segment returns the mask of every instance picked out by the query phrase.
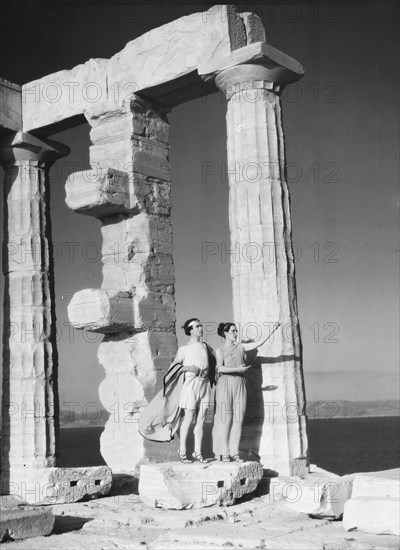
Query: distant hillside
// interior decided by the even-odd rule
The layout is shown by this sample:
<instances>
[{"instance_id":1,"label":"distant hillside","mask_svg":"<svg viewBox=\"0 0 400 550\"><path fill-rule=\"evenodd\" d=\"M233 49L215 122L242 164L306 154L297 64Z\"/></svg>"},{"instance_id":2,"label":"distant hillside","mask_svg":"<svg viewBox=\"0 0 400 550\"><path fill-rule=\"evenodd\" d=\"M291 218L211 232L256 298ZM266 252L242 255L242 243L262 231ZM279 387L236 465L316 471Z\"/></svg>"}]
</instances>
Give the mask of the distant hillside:
<instances>
[{"instance_id":1,"label":"distant hillside","mask_svg":"<svg viewBox=\"0 0 400 550\"><path fill-rule=\"evenodd\" d=\"M340 400L324 401L311 401L307 403L307 417L311 420L318 420L334 418L356 417L396 416L400 416L400 401L396 400L374 401L358 401ZM64 410L60 411L60 424L62 428L93 427L104 426L109 416L108 412L97 404L87 410L85 414L74 410Z\"/></svg>"},{"instance_id":2,"label":"distant hillside","mask_svg":"<svg viewBox=\"0 0 400 550\"><path fill-rule=\"evenodd\" d=\"M364 401L336 400L330 401L315 401L307 403L307 417L311 420L352 417L354 418L359 417L396 416L400 416L400 401L396 400Z\"/></svg>"},{"instance_id":3,"label":"distant hillside","mask_svg":"<svg viewBox=\"0 0 400 550\"><path fill-rule=\"evenodd\" d=\"M72 409L68 410L65 409L60 411L60 426L64 428L93 427L104 426L110 414L97 403L96 407L92 407L83 413Z\"/></svg>"}]
</instances>

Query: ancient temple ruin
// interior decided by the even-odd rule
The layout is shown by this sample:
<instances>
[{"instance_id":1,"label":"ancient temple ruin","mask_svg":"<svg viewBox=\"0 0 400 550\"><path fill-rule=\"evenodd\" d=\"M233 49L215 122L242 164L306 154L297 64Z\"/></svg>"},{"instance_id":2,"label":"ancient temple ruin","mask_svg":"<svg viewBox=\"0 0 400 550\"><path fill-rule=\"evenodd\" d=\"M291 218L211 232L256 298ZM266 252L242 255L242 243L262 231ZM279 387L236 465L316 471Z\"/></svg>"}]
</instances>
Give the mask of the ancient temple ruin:
<instances>
[{"instance_id":1,"label":"ancient temple ruin","mask_svg":"<svg viewBox=\"0 0 400 550\"><path fill-rule=\"evenodd\" d=\"M259 460L264 467L289 476L308 464L300 335L297 314L293 253L280 94L285 85L302 77L303 69L297 61L268 44L260 19L252 13L237 13L232 6L218 5L205 12L183 17L135 39L110 59L92 59L70 70L63 70L21 86L1 81L2 164L5 172L5 213L6 226L3 268L5 275L5 324L3 360L2 470L6 485L39 478L44 471L55 474L58 422L57 359L50 213L47 193L49 166L69 153L66 147L49 139L56 131L89 121L91 173L73 173L66 183L66 204L77 213L101 219L103 279L101 289L77 289L69 305L69 318L74 327L104 334L97 357L106 374L98 392L104 407L135 402L138 409L124 412L137 415L156 392L176 350L173 248L173 230L170 217L172 176L169 161L169 135L168 112L179 104L220 90L227 98L227 136L229 187L229 218L232 248L255 242L268 257L252 264L243 257L231 265L235 323L253 323L265 328L280 320L281 326L273 340L258 351L256 375L249 380L247 421L242 445L250 460ZM122 414L118 422L112 417L101 436L101 454L112 471L134 471L138 465L151 459L137 430L137 422L125 422ZM14 403L24 404L33 413L23 422L11 409ZM109 469L94 474L98 486L109 480ZM23 262L14 247L25 247ZM22 342L20 328L23 323L27 336Z\"/></svg>"}]
</instances>

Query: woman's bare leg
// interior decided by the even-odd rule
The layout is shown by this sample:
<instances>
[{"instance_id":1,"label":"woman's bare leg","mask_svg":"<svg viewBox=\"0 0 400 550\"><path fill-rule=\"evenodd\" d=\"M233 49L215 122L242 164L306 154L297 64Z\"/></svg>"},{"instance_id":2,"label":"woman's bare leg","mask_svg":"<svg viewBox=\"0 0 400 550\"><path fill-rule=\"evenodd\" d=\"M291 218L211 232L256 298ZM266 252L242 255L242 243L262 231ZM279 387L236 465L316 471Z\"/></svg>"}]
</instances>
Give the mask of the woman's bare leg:
<instances>
[{"instance_id":1,"label":"woman's bare leg","mask_svg":"<svg viewBox=\"0 0 400 550\"><path fill-rule=\"evenodd\" d=\"M207 408L202 406L198 409L196 422L194 430L194 449L195 455L202 454L202 442L204 430L204 425Z\"/></svg>"},{"instance_id":2,"label":"woman's bare leg","mask_svg":"<svg viewBox=\"0 0 400 550\"><path fill-rule=\"evenodd\" d=\"M194 409L184 409L184 417L180 429L180 451L179 451L181 455L186 454L186 447L187 439L189 432L191 424L194 422L196 410Z\"/></svg>"}]
</instances>

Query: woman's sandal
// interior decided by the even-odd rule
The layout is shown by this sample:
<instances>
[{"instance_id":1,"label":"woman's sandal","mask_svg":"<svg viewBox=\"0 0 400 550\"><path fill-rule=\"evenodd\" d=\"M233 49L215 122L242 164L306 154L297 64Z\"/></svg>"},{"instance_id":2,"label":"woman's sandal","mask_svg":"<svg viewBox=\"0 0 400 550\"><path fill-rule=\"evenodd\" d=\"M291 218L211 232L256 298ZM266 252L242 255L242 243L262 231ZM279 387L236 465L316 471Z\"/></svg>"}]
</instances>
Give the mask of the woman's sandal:
<instances>
[{"instance_id":1,"label":"woman's sandal","mask_svg":"<svg viewBox=\"0 0 400 550\"><path fill-rule=\"evenodd\" d=\"M229 462L231 461L230 456L226 454L227 455L220 455L220 456L219 460L223 462Z\"/></svg>"},{"instance_id":2,"label":"woman's sandal","mask_svg":"<svg viewBox=\"0 0 400 550\"><path fill-rule=\"evenodd\" d=\"M184 453L180 453L179 449L177 452L179 458L182 463L187 464L192 463L192 459L191 461L187 456L186 452Z\"/></svg>"},{"instance_id":3,"label":"woman's sandal","mask_svg":"<svg viewBox=\"0 0 400 550\"><path fill-rule=\"evenodd\" d=\"M203 456L201 453L197 453L199 454L194 454L194 457L195 461L202 463L208 463L208 462Z\"/></svg>"},{"instance_id":4,"label":"woman's sandal","mask_svg":"<svg viewBox=\"0 0 400 550\"><path fill-rule=\"evenodd\" d=\"M231 457L233 461L240 463L243 463L244 461L244 460L240 458L239 454L238 453L236 454Z\"/></svg>"}]
</instances>

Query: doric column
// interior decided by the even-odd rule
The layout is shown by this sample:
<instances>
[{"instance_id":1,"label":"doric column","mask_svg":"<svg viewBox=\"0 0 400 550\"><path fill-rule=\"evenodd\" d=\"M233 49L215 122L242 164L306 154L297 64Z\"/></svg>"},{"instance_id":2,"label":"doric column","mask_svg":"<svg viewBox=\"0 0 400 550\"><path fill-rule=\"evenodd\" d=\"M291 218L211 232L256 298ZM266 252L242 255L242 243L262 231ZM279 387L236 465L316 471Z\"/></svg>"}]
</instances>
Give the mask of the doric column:
<instances>
[{"instance_id":1,"label":"doric column","mask_svg":"<svg viewBox=\"0 0 400 550\"><path fill-rule=\"evenodd\" d=\"M53 141L39 139L27 133L19 132L2 141L2 164L4 168L4 233L3 270L5 277L4 310L2 422L2 468L5 478L14 478L5 474L14 470L20 472L55 466L58 416L57 360L51 230L49 211L49 191L48 170L55 160L70 153L68 147Z\"/></svg>"},{"instance_id":2,"label":"doric column","mask_svg":"<svg viewBox=\"0 0 400 550\"><path fill-rule=\"evenodd\" d=\"M229 204L229 216L232 254L231 271L233 290L234 319L241 327L242 337L259 338L272 328L273 323L280 321L281 325L270 340L261 348L254 359L256 367L249 371L247 412L241 447L248 452L249 459L259 456L264 468L276 470L282 475L289 475L299 471L307 463L307 446L300 334L297 312L294 265L291 241L291 227L288 189L286 180L285 151L279 94L284 84L302 77L302 68L297 62L261 42L238 50L230 57L201 71L207 81L214 77L216 86L227 96L228 173L230 189Z\"/></svg>"}]
</instances>

